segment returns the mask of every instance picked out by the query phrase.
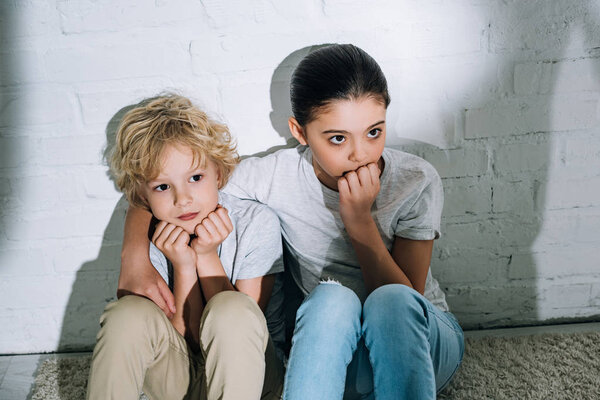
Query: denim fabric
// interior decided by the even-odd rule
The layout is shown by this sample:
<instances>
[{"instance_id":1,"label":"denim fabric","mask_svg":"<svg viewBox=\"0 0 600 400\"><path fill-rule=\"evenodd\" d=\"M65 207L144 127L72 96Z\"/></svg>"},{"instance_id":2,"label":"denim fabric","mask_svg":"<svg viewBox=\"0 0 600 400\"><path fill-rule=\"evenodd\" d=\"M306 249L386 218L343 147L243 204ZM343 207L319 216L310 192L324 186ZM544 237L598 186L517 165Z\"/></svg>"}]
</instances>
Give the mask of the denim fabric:
<instances>
[{"instance_id":1,"label":"denim fabric","mask_svg":"<svg viewBox=\"0 0 600 400\"><path fill-rule=\"evenodd\" d=\"M396 284L382 286L371 293L362 306L355 293L341 285L330 283L322 283L313 290L297 311L296 322L285 380L284 400L307 399L323 400L356 399L400 400L435 399L437 394L450 380L460 364L464 350L463 332L454 316L450 313L441 311L416 291L404 285Z\"/></svg>"}]
</instances>

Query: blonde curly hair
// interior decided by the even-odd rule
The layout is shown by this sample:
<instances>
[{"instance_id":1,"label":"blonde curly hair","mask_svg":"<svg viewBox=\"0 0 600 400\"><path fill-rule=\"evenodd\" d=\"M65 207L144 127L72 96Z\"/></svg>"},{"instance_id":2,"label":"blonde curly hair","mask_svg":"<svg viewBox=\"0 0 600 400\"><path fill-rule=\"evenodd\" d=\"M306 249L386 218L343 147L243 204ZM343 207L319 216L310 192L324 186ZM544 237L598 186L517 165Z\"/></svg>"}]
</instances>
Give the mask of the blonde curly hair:
<instances>
[{"instance_id":1,"label":"blonde curly hair","mask_svg":"<svg viewBox=\"0 0 600 400\"><path fill-rule=\"evenodd\" d=\"M227 126L212 120L202 111L194 106L189 99L179 95L167 94L144 101L124 115L117 130L116 140L110 156L110 167L117 186L125 195L131 205L149 210L148 205L141 193L141 186L159 176L161 155L166 146L176 144L192 149L196 166L204 168L208 159L214 163L219 173L219 190L225 185L239 161L239 157Z\"/></svg>"}]
</instances>

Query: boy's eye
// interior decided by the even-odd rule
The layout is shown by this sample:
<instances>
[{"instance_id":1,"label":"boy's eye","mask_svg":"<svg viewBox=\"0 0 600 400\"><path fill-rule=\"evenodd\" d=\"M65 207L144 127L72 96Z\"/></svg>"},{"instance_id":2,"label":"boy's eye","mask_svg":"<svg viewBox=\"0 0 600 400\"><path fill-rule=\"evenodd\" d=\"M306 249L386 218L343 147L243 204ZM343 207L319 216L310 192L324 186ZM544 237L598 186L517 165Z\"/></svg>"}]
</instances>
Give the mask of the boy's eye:
<instances>
[{"instance_id":1,"label":"boy's eye","mask_svg":"<svg viewBox=\"0 0 600 400\"><path fill-rule=\"evenodd\" d=\"M169 186L168 184L161 184L157 186L153 189L159 192L161 192L166 190L170 187Z\"/></svg>"},{"instance_id":2,"label":"boy's eye","mask_svg":"<svg viewBox=\"0 0 600 400\"><path fill-rule=\"evenodd\" d=\"M345 137L342 135L337 135L330 138L329 141L334 144L340 144L344 142L345 141Z\"/></svg>"},{"instance_id":3,"label":"boy's eye","mask_svg":"<svg viewBox=\"0 0 600 400\"><path fill-rule=\"evenodd\" d=\"M375 128L368 132L367 136L370 138L375 138L380 136L382 131L378 128Z\"/></svg>"},{"instance_id":4,"label":"boy's eye","mask_svg":"<svg viewBox=\"0 0 600 400\"><path fill-rule=\"evenodd\" d=\"M193 175L190 179L189 181L192 182L197 182L201 180L202 179L202 175L198 174L197 175Z\"/></svg>"}]
</instances>

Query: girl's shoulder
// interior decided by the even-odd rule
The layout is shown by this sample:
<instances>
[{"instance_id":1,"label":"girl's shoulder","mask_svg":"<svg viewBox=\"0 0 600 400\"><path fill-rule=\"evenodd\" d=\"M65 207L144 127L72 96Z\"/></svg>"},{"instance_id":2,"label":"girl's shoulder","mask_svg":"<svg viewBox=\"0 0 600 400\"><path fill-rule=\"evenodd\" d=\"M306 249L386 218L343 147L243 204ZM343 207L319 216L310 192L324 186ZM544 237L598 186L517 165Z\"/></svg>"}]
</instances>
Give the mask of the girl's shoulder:
<instances>
[{"instance_id":1,"label":"girl's shoulder","mask_svg":"<svg viewBox=\"0 0 600 400\"><path fill-rule=\"evenodd\" d=\"M409 182L427 185L433 182L441 185L441 179L436 169L427 161L419 156L396 149L386 147L383 153L383 157L385 162L384 175L387 171L387 178L393 181L399 181L405 184Z\"/></svg>"}]
</instances>

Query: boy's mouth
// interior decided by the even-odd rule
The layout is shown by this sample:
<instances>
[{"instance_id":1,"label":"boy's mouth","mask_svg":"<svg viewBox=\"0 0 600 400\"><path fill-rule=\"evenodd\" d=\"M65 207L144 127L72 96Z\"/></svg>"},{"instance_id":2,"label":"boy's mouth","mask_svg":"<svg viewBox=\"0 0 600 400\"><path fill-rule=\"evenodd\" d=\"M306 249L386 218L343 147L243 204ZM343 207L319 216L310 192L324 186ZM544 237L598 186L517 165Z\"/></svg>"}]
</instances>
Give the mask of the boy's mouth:
<instances>
[{"instance_id":1,"label":"boy's mouth","mask_svg":"<svg viewBox=\"0 0 600 400\"><path fill-rule=\"evenodd\" d=\"M198 214L198 212L194 212L196 213L189 213L178 216L177 218L181 220L186 221L194 219Z\"/></svg>"}]
</instances>

